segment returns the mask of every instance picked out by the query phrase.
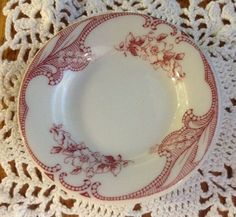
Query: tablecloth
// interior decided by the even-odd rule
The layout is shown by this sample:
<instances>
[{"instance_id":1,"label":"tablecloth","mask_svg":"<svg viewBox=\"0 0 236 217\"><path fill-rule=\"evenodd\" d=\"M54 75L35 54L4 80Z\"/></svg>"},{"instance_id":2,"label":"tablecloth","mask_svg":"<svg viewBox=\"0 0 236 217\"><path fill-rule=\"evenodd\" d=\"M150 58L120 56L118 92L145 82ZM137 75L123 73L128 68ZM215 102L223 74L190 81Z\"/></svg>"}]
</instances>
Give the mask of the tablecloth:
<instances>
[{"instance_id":1,"label":"tablecloth","mask_svg":"<svg viewBox=\"0 0 236 217\"><path fill-rule=\"evenodd\" d=\"M6 18L5 41L0 48L0 164L4 174L0 180L0 216L35 217L59 216L102 217L121 217L125 216L134 217L148 216L157 217L195 217L199 216L214 217L222 216L235 217L236 213L236 2L232 0L219 0L215 1L203 0L192 0L186 1L174 0L65 0L9 0L3 11ZM84 17L106 12L107 11L131 11L151 15L165 20L177 26L192 37L199 47L208 55L215 70L215 76L218 81L221 98L221 118L217 137L207 158L198 171L176 189L165 195L139 204L135 206L114 204L110 205L88 203L70 195L59 188L34 166L24 147L19 131L17 121L17 100L20 84L28 63L32 60L36 52L52 37L60 30L70 24ZM9 51L13 55L6 55Z\"/></svg>"}]
</instances>

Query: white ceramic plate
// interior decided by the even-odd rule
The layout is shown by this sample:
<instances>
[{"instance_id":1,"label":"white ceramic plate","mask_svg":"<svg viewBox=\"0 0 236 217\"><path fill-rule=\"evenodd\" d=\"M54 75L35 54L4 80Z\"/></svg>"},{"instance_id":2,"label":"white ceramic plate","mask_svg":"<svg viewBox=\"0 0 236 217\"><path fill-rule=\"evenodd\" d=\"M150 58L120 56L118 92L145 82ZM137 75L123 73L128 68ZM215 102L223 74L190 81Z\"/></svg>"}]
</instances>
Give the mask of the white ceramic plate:
<instances>
[{"instance_id":1,"label":"white ceramic plate","mask_svg":"<svg viewBox=\"0 0 236 217\"><path fill-rule=\"evenodd\" d=\"M218 110L218 102L217 89L212 71L204 55L196 46L189 37L164 21L144 15L129 13L112 13L93 17L72 25L61 31L40 50L29 67L22 82L19 101L19 124L27 149L34 160L53 181L62 186L67 190L92 199L107 201L114 201L138 199L163 192L172 187L186 176L199 164L209 147L216 129Z\"/></svg>"}]
</instances>

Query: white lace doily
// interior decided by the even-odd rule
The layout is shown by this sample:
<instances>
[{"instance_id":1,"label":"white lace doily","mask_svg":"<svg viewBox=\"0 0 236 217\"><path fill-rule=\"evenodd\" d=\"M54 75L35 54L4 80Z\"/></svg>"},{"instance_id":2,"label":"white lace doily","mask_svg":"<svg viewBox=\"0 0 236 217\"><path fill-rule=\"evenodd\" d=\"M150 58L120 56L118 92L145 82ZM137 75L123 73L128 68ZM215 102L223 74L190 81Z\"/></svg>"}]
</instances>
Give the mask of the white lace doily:
<instances>
[{"instance_id":1,"label":"white lace doily","mask_svg":"<svg viewBox=\"0 0 236 217\"><path fill-rule=\"evenodd\" d=\"M223 216L236 217L236 2L232 0L205 1L195 0L190 0L186 8L181 8L181 0L123 0L41 0L10 0L4 8L4 13L7 17L5 35L6 41L0 48L0 164L6 175L0 182L0 216L15 217L79 216L84 217L121 217L125 216L134 217L148 216L157 217L195 217L199 216L214 217ZM181 184L179 188L161 197L138 205L134 207L114 205L103 205L89 204L71 197L57 187L47 178L37 170L25 151L17 126L16 107L17 98L21 79L29 62L40 47L60 29L84 16L88 16L106 11L134 11L147 14L164 19L179 26L187 33L191 35L199 46L208 54L215 69L215 74L219 81L220 90L222 97L222 122L219 129L219 135L208 158L197 172L187 181ZM5 54L10 51L15 54L7 58Z\"/></svg>"}]
</instances>

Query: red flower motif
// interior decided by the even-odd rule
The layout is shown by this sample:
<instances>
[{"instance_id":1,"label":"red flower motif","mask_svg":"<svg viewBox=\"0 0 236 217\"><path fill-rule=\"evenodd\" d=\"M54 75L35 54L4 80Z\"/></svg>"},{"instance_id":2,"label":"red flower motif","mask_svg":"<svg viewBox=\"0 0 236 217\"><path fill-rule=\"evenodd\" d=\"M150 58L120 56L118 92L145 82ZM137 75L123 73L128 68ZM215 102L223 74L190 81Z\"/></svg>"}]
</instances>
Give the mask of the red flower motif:
<instances>
[{"instance_id":1,"label":"red flower motif","mask_svg":"<svg viewBox=\"0 0 236 217\"><path fill-rule=\"evenodd\" d=\"M128 46L127 44L129 51L133 54L131 55L138 56L138 52L140 47L145 41L145 39L141 37L133 37L135 36L131 33L129 33L129 34L126 39L127 43L128 41Z\"/></svg>"},{"instance_id":2,"label":"red flower motif","mask_svg":"<svg viewBox=\"0 0 236 217\"><path fill-rule=\"evenodd\" d=\"M102 155L98 152L93 152L83 143L77 143L71 139L71 135L63 130L62 129L62 125L55 125L49 130L53 135L54 140L60 145L58 146L54 146L51 151L51 154L58 154L60 153L65 156L64 163L69 164L74 168L71 172L72 175L77 175L81 173L85 173L87 178L91 179L95 174L100 174L109 172L115 176L119 174L122 168L127 166L131 161L127 161L122 160L122 156L118 155L116 158L110 155L106 156Z\"/></svg>"},{"instance_id":3,"label":"red flower motif","mask_svg":"<svg viewBox=\"0 0 236 217\"><path fill-rule=\"evenodd\" d=\"M152 46L150 50L152 55L156 55L158 52L159 51L158 46Z\"/></svg>"},{"instance_id":4,"label":"red flower motif","mask_svg":"<svg viewBox=\"0 0 236 217\"><path fill-rule=\"evenodd\" d=\"M89 167L86 172L86 174L87 178L91 178L95 175L94 168L93 167Z\"/></svg>"},{"instance_id":5,"label":"red flower motif","mask_svg":"<svg viewBox=\"0 0 236 217\"><path fill-rule=\"evenodd\" d=\"M154 32L149 32L148 34L141 36L135 36L130 32L127 36L124 42L121 42L117 50L123 52L127 57L127 52L134 56L138 56L144 60L148 60L152 66L156 69L160 67L169 74L168 76L177 80L181 80L185 75L179 62L184 59L185 53L178 53L176 54L173 50L174 46L173 44L169 44L164 40L169 36L163 32L157 36L154 35Z\"/></svg>"},{"instance_id":6,"label":"red flower motif","mask_svg":"<svg viewBox=\"0 0 236 217\"><path fill-rule=\"evenodd\" d=\"M106 164L111 164L116 162L115 158L112 156L103 156L102 158L102 162L104 162Z\"/></svg>"},{"instance_id":7,"label":"red flower motif","mask_svg":"<svg viewBox=\"0 0 236 217\"><path fill-rule=\"evenodd\" d=\"M80 162L84 163L89 161L89 157L85 155L81 155L79 158Z\"/></svg>"}]
</instances>

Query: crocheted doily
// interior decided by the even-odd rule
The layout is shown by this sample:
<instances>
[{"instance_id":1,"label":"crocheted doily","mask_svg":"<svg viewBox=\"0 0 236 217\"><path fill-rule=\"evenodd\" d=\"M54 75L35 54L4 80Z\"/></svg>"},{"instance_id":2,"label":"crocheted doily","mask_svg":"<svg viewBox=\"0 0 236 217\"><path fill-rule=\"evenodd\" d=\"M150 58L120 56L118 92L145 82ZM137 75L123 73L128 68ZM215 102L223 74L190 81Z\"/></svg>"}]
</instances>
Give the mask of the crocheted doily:
<instances>
[{"instance_id":1,"label":"crocheted doily","mask_svg":"<svg viewBox=\"0 0 236 217\"><path fill-rule=\"evenodd\" d=\"M147 216L158 217L192 217L203 216L214 217L221 216L236 217L236 211L236 2L232 0L205 1L197 0L191 0L183 5L181 0L104 0L9 0L3 11L6 17L5 42L0 48L0 167L5 173L0 179L0 216L34 217L61 216L120 217L124 216L135 217ZM140 203L134 207L130 206L96 204L87 203L71 196L59 188L35 167L27 153L21 139L17 125L16 108L20 82L28 64L32 59L38 49L57 32L69 24L81 18L107 11L133 11L164 19L178 26L192 37L195 41L208 56L215 70L215 75L219 82L219 90L221 94L221 121L218 135L211 151L199 170L194 173L190 179L183 183L175 190L161 197ZM10 52L13 54L7 57L6 52Z\"/></svg>"}]
</instances>

